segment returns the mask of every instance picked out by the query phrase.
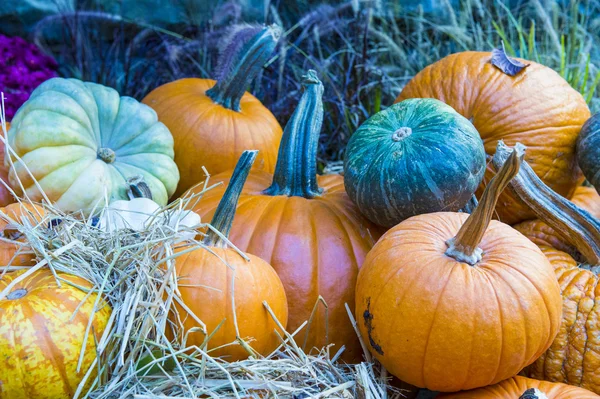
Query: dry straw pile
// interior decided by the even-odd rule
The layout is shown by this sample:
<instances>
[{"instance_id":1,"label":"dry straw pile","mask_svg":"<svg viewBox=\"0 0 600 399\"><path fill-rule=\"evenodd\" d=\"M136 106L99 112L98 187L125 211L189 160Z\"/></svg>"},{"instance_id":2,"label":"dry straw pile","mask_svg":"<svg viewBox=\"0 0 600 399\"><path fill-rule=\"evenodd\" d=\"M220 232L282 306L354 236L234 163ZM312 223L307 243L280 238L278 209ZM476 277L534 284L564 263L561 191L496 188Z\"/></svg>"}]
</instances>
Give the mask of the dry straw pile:
<instances>
[{"instance_id":1,"label":"dry straw pile","mask_svg":"<svg viewBox=\"0 0 600 399\"><path fill-rule=\"evenodd\" d=\"M178 331L167 316L175 310L174 303L184 304L178 296L178 279L174 272L175 257L202 246L202 230L211 227L203 224L187 231L198 234L195 240L181 241L179 233L167 224L169 216L188 205L188 201L201 201L202 193L197 197L177 201L161 211L162 215L143 232L122 229L115 233L108 233L96 227L97 219L65 214L54 208L49 201L44 201L45 214L25 219L19 224L1 211L0 217L10 223L25 236L30 249L23 246L22 251L33 250L38 261L24 276L42 268L49 268L53 273L64 272L82 277L94 284L93 292L100 293L113 309L107 328L99 341L83 343L96 347L97 357L75 394L75 398L132 398L139 399L162 398L263 398L268 397L291 398L403 398L402 392L388 386L387 374L376 364L369 361L354 366L335 362L341 351L331 356L328 348L309 354L294 341L295 332L280 334L281 346L266 358L253 353L250 337L240 337L230 345L242 345L252 355L246 360L232 363L211 356L210 335L215 331L206 331L206 342L200 347L186 347L186 337L167 337L166 330ZM0 277L21 267L0 266ZM2 119L2 141L6 143L6 125ZM21 203L30 202L28 198L20 198ZM210 190L207 179L204 188ZM198 318L191 313L185 316ZM0 292L1 299L7 292ZM271 311L266 302L265 309Z\"/></svg>"}]
</instances>

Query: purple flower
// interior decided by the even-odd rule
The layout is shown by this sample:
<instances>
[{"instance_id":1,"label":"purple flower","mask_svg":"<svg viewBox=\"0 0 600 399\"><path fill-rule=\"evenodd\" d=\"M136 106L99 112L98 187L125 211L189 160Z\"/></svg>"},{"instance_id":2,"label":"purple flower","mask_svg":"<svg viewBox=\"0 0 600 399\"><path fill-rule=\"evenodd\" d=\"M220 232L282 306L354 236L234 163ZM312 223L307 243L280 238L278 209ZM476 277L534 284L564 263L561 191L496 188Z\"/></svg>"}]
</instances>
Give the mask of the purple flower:
<instances>
[{"instance_id":1,"label":"purple flower","mask_svg":"<svg viewBox=\"0 0 600 399\"><path fill-rule=\"evenodd\" d=\"M5 93L5 110L7 119L11 120L18 109L29 97L32 91L43 82L53 77L58 76L56 71L57 67L56 61L52 58L42 53L38 47L30 43L19 37L8 37L0 34L0 61L3 66L0 70L0 91Z\"/></svg>"}]
</instances>

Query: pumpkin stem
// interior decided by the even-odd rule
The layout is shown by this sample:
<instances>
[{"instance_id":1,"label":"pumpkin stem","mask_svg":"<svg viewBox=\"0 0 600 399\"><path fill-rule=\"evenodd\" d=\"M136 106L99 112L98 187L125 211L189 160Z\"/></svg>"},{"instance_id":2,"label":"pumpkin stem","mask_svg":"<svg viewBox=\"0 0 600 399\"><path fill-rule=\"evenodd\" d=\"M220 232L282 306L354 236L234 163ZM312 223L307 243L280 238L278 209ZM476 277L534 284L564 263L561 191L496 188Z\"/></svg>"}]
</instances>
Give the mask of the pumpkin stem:
<instances>
[{"instance_id":1,"label":"pumpkin stem","mask_svg":"<svg viewBox=\"0 0 600 399\"><path fill-rule=\"evenodd\" d=\"M272 185L264 191L264 194L274 196L278 195L299 196L310 199L320 195L321 190L318 186L316 162L319 137L323 119L323 105L322 101L323 87L314 70L309 70L303 78L302 84L304 88L304 92L291 118L285 127L281 141L275 170Z\"/></svg>"},{"instance_id":2,"label":"pumpkin stem","mask_svg":"<svg viewBox=\"0 0 600 399\"><path fill-rule=\"evenodd\" d=\"M211 221L211 225L216 231L209 229L203 241L205 245L214 247L227 245L222 237L228 238L235 215L237 204L248 175L257 155L258 151L254 150L252 151L244 151L240 157L233 172L226 190L221 199Z\"/></svg>"},{"instance_id":3,"label":"pumpkin stem","mask_svg":"<svg viewBox=\"0 0 600 399\"><path fill-rule=\"evenodd\" d=\"M553 228L564 240L575 248L581 255L583 262L593 266L600 264L600 222L587 212L556 193L539 178L528 164L524 162L520 171L508 186L520 200L535 213L537 217ZM495 166L501 164L511 151L503 142L498 147L492 161Z\"/></svg>"},{"instance_id":4,"label":"pumpkin stem","mask_svg":"<svg viewBox=\"0 0 600 399\"><path fill-rule=\"evenodd\" d=\"M207 90L206 95L216 103L221 105L226 108L240 112L240 101L249 84L259 73L264 65L268 60L276 46L282 29L276 25L271 25L262 29L245 44L239 48L233 57L226 57L234 59L233 64L228 68L225 66L220 66L227 69L224 75L211 89Z\"/></svg>"},{"instance_id":5,"label":"pumpkin stem","mask_svg":"<svg viewBox=\"0 0 600 399\"><path fill-rule=\"evenodd\" d=\"M485 233L490 222L500 194L518 172L520 168L525 152L525 147L517 142L514 150L499 169L497 174L493 177L486 187L482 196L476 208L467 219L455 237L447 241L448 250L444 253L458 261L474 265L478 263L482 257L482 251L478 246Z\"/></svg>"},{"instance_id":6,"label":"pumpkin stem","mask_svg":"<svg viewBox=\"0 0 600 399\"><path fill-rule=\"evenodd\" d=\"M529 388L518 398L521 399L548 399L546 395L538 389L534 388Z\"/></svg>"},{"instance_id":7,"label":"pumpkin stem","mask_svg":"<svg viewBox=\"0 0 600 399\"><path fill-rule=\"evenodd\" d=\"M144 198L153 199L151 190L148 185L145 181L142 175L135 175L127 179L127 183L128 187L127 192L128 198L131 200L135 198Z\"/></svg>"}]
</instances>

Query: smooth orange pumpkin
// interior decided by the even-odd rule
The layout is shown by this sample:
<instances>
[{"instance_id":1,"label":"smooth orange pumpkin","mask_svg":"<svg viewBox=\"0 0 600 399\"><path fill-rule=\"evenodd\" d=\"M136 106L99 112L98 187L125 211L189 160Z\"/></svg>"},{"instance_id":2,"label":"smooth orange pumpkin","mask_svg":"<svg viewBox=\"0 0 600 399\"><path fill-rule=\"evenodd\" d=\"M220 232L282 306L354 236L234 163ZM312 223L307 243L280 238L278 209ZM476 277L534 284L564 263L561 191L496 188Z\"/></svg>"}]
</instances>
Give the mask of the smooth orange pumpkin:
<instances>
[{"instance_id":1,"label":"smooth orange pumpkin","mask_svg":"<svg viewBox=\"0 0 600 399\"><path fill-rule=\"evenodd\" d=\"M0 277L0 399L71 399L96 356L95 342L100 340L111 314L111 308L102 299L94 312L94 307L97 297L95 293L90 295L84 290L93 289L92 284L81 278L63 273L58 273L58 277L62 280L60 288L53 273L48 269L41 269L28 276L24 276L28 269L6 274ZM80 372L77 368L84 340L86 339ZM93 368L86 384L88 388L97 374ZM88 331L88 324L92 319L92 328Z\"/></svg>"},{"instance_id":2,"label":"smooth orange pumpkin","mask_svg":"<svg viewBox=\"0 0 600 399\"><path fill-rule=\"evenodd\" d=\"M581 173L576 165L575 152L577 137L584 123L590 116L590 111L582 95L572 88L558 73L547 67L533 62L520 60L530 65L515 76L510 76L491 64L491 52L462 52L450 55L422 70L403 89L396 102L409 98L435 98L445 102L471 121L479 132L488 155L493 155L498 140L504 140L510 147L518 141L528 147L526 160L544 182L561 195L570 198L580 181ZM499 220L511 224L536 217L531 211L507 192L500 197L497 209ZM483 183L488 182L494 172L489 168Z\"/></svg>"},{"instance_id":3,"label":"smooth orange pumpkin","mask_svg":"<svg viewBox=\"0 0 600 399\"><path fill-rule=\"evenodd\" d=\"M362 358L362 350L345 308L347 302L350 306L354 300L354 289L359 268L378 235L377 227L363 218L345 192L342 175L316 176L316 160L318 140L323 117L322 96L323 87L314 71L309 71L303 80L304 93L285 130L274 175L261 171L251 171L242 193L230 236L231 241L242 250L261 257L274 267L285 286L290 310L288 328L292 333L310 318L309 329L305 328L296 335L297 343L308 351L314 347L321 348L328 344L335 344L332 354L345 345L344 360L357 361ZM224 190L218 187L205 193L193 210L204 218L212 217ZM230 172L211 177L210 183L221 182L228 184ZM201 187L187 192L186 197L201 192ZM321 296L327 305L320 301Z\"/></svg>"},{"instance_id":4,"label":"smooth orange pumpkin","mask_svg":"<svg viewBox=\"0 0 600 399\"><path fill-rule=\"evenodd\" d=\"M588 212L560 196L543 183L529 166L525 165L510 185L514 195L536 213L538 217L557 232L565 242L575 249L577 259L566 253L549 246L541 246L543 251L553 266L562 293L563 307L560 329L553 343L543 355L525 371L529 377L580 386L600 395L600 280L597 274L600 269L600 220L595 218ZM500 163L507 155L506 148L499 148L494 158L494 163Z\"/></svg>"},{"instance_id":5,"label":"smooth orange pumpkin","mask_svg":"<svg viewBox=\"0 0 600 399\"><path fill-rule=\"evenodd\" d=\"M9 166L4 164L5 154L5 146L4 141L0 140L0 178L5 184L9 184L8 174L9 172ZM0 183L0 207L3 207L15 202L15 198L10 192L4 184ZM10 128L10 124L8 121L6 125L7 132ZM3 134L0 127L0 134L4 135Z\"/></svg>"},{"instance_id":6,"label":"smooth orange pumpkin","mask_svg":"<svg viewBox=\"0 0 600 399\"><path fill-rule=\"evenodd\" d=\"M208 347L212 356L219 356L229 361L241 360L249 356L240 339L252 338L250 345L259 355L269 355L280 343L276 332L277 324L263 304L263 301L267 303L280 323L285 328L288 316L287 299L281 281L271 266L259 257L249 254L242 256L237 250L227 247L227 243L211 229L204 240L204 247L190 251L185 248L180 249L181 255L177 258L175 267L182 301L193 313L196 317L191 316L179 303L175 302L176 311L172 315L174 329L181 339L185 337L187 346L194 345L201 347L208 336L212 334L208 342ZM210 224L227 238L233 220L238 199L247 176L256 156L256 151L248 151L243 153ZM202 321L207 329L197 322L196 318ZM201 331L190 332L193 327Z\"/></svg>"},{"instance_id":7,"label":"smooth orange pumpkin","mask_svg":"<svg viewBox=\"0 0 600 399\"><path fill-rule=\"evenodd\" d=\"M440 399L598 399L600 397L592 392L585 389L564 384L532 379L520 376L516 376L494 385L469 391L450 394L443 394L437 397ZM546 396L539 395L541 393Z\"/></svg>"},{"instance_id":8,"label":"smooth orange pumpkin","mask_svg":"<svg viewBox=\"0 0 600 399\"><path fill-rule=\"evenodd\" d=\"M514 226L515 229L523 234L539 246L548 246L553 247L561 251L572 253L574 249L555 230L540 219L535 219L520 223ZM579 186L576 190L574 195L571 199L572 203L587 211L596 218L600 218L600 196L593 187Z\"/></svg>"},{"instance_id":9,"label":"smooth orange pumpkin","mask_svg":"<svg viewBox=\"0 0 600 399\"><path fill-rule=\"evenodd\" d=\"M476 388L496 383L517 374L521 369L534 361L549 347L557 333L560 322L562 302L558 285L550 264L538 247L506 224L491 219L499 193L518 170L524 152L518 147L487 187L478 205L471 215L445 212L413 216L389 230L370 251L359 274L356 290L356 313L359 317L359 328L371 352L389 372L407 383L437 391L451 392Z\"/></svg>"},{"instance_id":10,"label":"smooth orange pumpkin","mask_svg":"<svg viewBox=\"0 0 600 399\"><path fill-rule=\"evenodd\" d=\"M281 127L273 115L258 99L245 91L250 82L256 77L274 49L281 31L276 25L263 29L244 46L239 47L235 65L229 67L222 65L220 69L227 68L227 73L216 82L210 79L187 78L168 83L155 89L144 98L143 102L155 110L160 121L168 127L174 138L175 161L179 169L180 180L174 196L178 196L203 179L202 166L212 175L222 172L232 170L243 151L257 149L259 153L255 168L273 173L279 143L282 133ZM232 41L239 40L234 37Z\"/></svg>"},{"instance_id":11,"label":"smooth orange pumpkin","mask_svg":"<svg viewBox=\"0 0 600 399\"><path fill-rule=\"evenodd\" d=\"M31 249L25 243L23 234L19 231L17 227L13 222L22 223L26 221L32 225L34 225L42 220L45 210L40 206L28 203L14 203L0 209L0 266L24 266L34 264L35 256Z\"/></svg>"}]
</instances>

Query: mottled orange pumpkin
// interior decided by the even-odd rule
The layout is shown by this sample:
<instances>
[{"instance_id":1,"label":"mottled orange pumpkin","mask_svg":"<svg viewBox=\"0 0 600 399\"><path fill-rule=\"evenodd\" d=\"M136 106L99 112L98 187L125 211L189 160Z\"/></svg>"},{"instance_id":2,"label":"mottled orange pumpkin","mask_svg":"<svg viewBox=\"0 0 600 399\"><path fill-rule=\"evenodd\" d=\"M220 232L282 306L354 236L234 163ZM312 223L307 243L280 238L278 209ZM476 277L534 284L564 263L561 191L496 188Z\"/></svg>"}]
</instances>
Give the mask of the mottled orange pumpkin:
<instances>
[{"instance_id":1,"label":"mottled orange pumpkin","mask_svg":"<svg viewBox=\"0 0 600 399\"><path fill-rule=\"evenodd\" d=\"M491 52L462 52L450 55L422 70L406 85L396 102L409 98L435 98L445 102L471 121L479 132L488 155L493 155L498 140L504 140L510 147L518 141L528 147L526 160L544 182L561 195L570 198L580 181L581 173L576 165L575 148L578 134L582 126L591 115L584 98L553 70L538 63L520 60L530 65L515 76L510 76L491 64ZM505 223L512 224L525 220L532 219L535 215L508 193L504 193L500 198L497 208L498 218ZM489 167L483 182L488 182L493 174Z\"/></svg>"},{"instance_id":2,"label":"mottled orange pumpkin","mask_svg":"<svg viewBox=\"0 0 600 399\"><path fill-rule=\"evenodd\" d=\"M323 113L321 97L323 88L314 71L309 71L303 83L305 90L295 112L285 129L278 158L277 168L274 175L261 171L251 171L242 193L230 236L231 241L242 250L261 257L272 265L283 282L288 297L289 317L288 330L293 332L310 319L309 329L305 328L296 335L297 343L308 351L315 347L320 348L333 342L332 354L345 345L344 360L357 361L362 358L362 350L345 308L345 303L352 304L357 275L364 258L378 236L377 228L360 215L357 209L345 192L342 175L316 176L316 154ZM223 193L223 188L218 187L205 193L193 210L206 219L212 216ZM222 182L226 186L232 174L225 173L210 178L210 183ZM185 196L200 192L201 188L191 190ZM326 301L327 309L319 300L320 296Z\"/></svg>"},{"instance_id":3,"label":"mottled orange pumpkin","mask_svg":"<svg viewBox=\"0 0 600 399\"><path fill-rule=\"evenodd\" d=\"M9 183L8 175L9 171L9 166L4 164L5 154L5 148L4 141L0 140L0 178L4 183L8 185ZM15 198L13 196L4 184L0 183L0 207L3 207L7 205L15 202ZM10 123L6 122L6 130L8 131L10 128ZM3 134L0 127L0 134L4 135Z\"/></svg>"},{"instance_id":4,"label":"mottled orange pumpkin","mask_svg":"<svg viewBox=\"0 0 600 399\"><path fill-rule=\"evenodd\" d=\"M235 344L237 339L253 339L249 344L255 352L265 356L275 350L280 343L276 332L278 328L276 322L262 303L267 303L280 323L285 328L288 316L287 300L281 280L271 266L259 257L249 254L244 258L236 249L228 248L225 241L213 231L209 231L204 241L207 248L202 247L191 251L185 247L181 249L182 253L176 260L175 268L178 279L178 287L183 303L194 313L194 318L179 303L175 302L176 311L171 316L174 328L180 338L186 338L186 346L195 345L201 348L207 336L212 334L208 346L211 355L233 361L247 358L249 354L243 346ZM227 238L233 220L238 199L244 183L256 156L256 151L248 151L243 153L230 181L227 189L211 222L212 226ZM206 327L205 331L196 319L201 320ZM190 333L192 328L200 329Z\"/></svg>"},{"instance_id":5,"label":"mottled orange pumpkin","mask_svg":"<svg viewBox=\"0 0 600 399\"><path fill-rule=\"evenodd\" d=\"M168 83L155 89L144 98L143 102L155 110L160 121L168 127L174 138L175 161L180 173L180 180L174 197L179 196L188 189L205 178L202 166L212 175L233 169L242 152L246 150L259 150L255 169L273 172L275 165L278 147L282 132L280 125L270 111L254 96L245 91L251 80L256 77L274 49L281 30L275 26L264 28L244 46L240 46L236 64L232 66L222 66L229 71L216 82L210 79L187 78Z\"/></svg>"},{"instance_id":6,"label":"mottled orange pumpkin","mask_svg":"<svg viewBox=\"0 0 600 399\"><path fill-rule=\"evenodd\" d=\"M370 251L359 274L356 290L356 313L359 318L359 327L370 351L389 372L407 383L437 391L450 392L476 388L496 383L517 374L521 369L534 361L549 347L557 333L560 322L562 302L558 285L550 264L538 247L506 224L491 219L498 195L518 169L522 151L518 148L487 187L477 207L471 215L445 212L413 216L389 230Z\"/></svg>"},{"instance_id":7,"label":"mottled orange pumpkin","mask_svg":"<svg viewBox=\"0 0 600 399\"><path fill-rule=\"evenodd\" d=\"M24 236L8 218L17 223L24 223L26 219L32 225L34 225L42 220L45 210L40 206L27 203L12 203L0 210L6 217L0 215L0 266L6 266L10 265L15 266L33 265L35 256L24 240Z\"/></svg>"},{"instance_id":8,"label":"mottled orange pumpkin","mask_svg":"<svg viewBox=\"0 0 600 399\"><path fill-rule=\"evenodd\" d=\"M461 392L450 394L443 394L437 397L440 399L600 399L599 396L585 389L565 384L532 379L520 376L516 376L494 385L469 391ZM543 397L539 393L545 394Z\"/></svg>"},{"instance_id":9,"label":"mottled orange pumpkin","mask_svg":"<svg viewBox=\"0 0 600 399\"><path fill-rule=\"evenodd\" d=\"M564 252L573 252L573 249L555 230L540 219L535 219L526 221L513 226L515 229L523 234L539 246L550 246ZM593 187L579 186L576 190L574 195L571 199L572 203L587 211L596 218L600 218L600 196Z\"/></svg>"},{"instance_id":10,"label":"mottled orange pumpkin","mask_svg":"<svg viewBox=\"0 0 600 399\"><path fill-rule=\"evenodd\" d=\"M95 343L101 338L111 313L109 306L102 299L95 313L94 305L97 298L95 294L90 295L76 286L91 290L92 285L84 279L63 273L57 275L63 280L59 288L55 277L49 269L43 269L33 273L11 287L0 300L0 399L71 399L96 356ZM0 293L28 272L26 269L12 273L8 273L0 277ZM87 339L80 371L77 373L77 366L90 318L94 319ZM87 380L87 387L94 380L95 370Z\"/></svg>"},{"instance_id":11,"label":"mottled orange pumpkin","mask_svg":"<svg viewBox=\"0 0 600 399\"><path fill-rule=\"evenodd\" d=\"M553 343L543 355L525 371L529 377L579 386L600 394L600 281L597 274L600 269L600 221L576 205L565 199L553 191L540 180L528 165L524 165L515 179L511 182L510 187L515 195L535 213L539 218L556 231L562 232L564 241L575 249L576 260L570 255L549 246L540 246L553 267L562 293L563 308L560 329ZM494 158L494 163L501 162L507 153L506 149L499 149Z\"/></svg>"}]
</instances>

